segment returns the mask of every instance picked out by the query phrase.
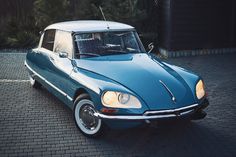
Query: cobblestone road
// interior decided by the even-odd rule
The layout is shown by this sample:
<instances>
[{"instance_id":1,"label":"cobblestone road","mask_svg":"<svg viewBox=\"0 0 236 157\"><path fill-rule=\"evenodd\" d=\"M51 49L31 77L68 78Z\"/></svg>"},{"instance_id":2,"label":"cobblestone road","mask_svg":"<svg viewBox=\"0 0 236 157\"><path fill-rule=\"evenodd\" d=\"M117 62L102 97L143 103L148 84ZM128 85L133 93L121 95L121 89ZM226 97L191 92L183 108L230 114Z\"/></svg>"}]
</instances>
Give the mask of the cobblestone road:
<instances>
[{"instance_id":1,"label":"cobblestone road","mask_svg":"<svg viewBox=\"0 0 236 157\"><path fill-rule=\"evenodd\" d=\"M209 96L210 104L207 110L208 116L203 120L186 123L169 122L146 128L138 128L126 130L114 130L109 132L101 138L97 139L89 139L83 136L77 129L73 121L72 112L66 107L56 98L44 89L36 90L30 87L25 69L23 63L26 54L6 54L0 53L0 156L93 156L181 156L194 156L198 157L203 156L219 156L221 157L236 156L236 58L236 54L218 55L192 57L169 59L167 61L191 70L196 72L202 76L205 80Z\"/></svg>"}]
</instances>

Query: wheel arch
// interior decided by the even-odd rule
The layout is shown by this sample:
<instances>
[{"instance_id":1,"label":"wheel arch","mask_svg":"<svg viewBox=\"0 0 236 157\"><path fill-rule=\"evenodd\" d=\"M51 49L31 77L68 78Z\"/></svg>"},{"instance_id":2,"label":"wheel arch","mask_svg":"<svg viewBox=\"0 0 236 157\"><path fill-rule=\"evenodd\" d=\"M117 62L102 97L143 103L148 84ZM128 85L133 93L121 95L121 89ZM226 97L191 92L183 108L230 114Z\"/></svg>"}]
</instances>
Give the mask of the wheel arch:
<instances>
[{"instance_id":1,"label":"wheel arch","mask_svg":"<svg viewBox=\"0 0 236 157\"><path fill-rule=\"evenodd\" d=\"M73 103L79 95L84 94L88 94L90 96L88 91L87 90L83 88L80 88L76 90L74 95L73 98Z\"/></svg>"}]
</instances>

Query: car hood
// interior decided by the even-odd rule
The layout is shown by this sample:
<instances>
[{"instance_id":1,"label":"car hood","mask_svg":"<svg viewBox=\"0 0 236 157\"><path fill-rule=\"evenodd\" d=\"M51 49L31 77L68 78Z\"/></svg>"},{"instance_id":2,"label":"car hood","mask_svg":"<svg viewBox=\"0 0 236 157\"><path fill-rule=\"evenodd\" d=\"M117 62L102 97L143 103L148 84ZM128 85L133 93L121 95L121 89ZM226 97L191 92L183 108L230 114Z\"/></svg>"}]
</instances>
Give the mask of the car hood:
<instances>
[{"instance_id":1,"label":"car hood","mask_svg":"<svg viewBox=\"0 0 236 157\"><path fill-rule=\"evenodd\" d=\"M139 54L131 54L117 55L97 57L90 58L77 60L76 61L78 67L89 71L95 73L102 75L115 81L127 88L137 95L139 99L142 99L146 103L147 107L151 110L172 109L186 106L195 103L195 97L192 91L189 86L183 78L175 71L164 63L160 61L154 57L145 53L141 53ZM172 94L176 98L176 102L172 100Z\"/></svg>"}]
</instances>

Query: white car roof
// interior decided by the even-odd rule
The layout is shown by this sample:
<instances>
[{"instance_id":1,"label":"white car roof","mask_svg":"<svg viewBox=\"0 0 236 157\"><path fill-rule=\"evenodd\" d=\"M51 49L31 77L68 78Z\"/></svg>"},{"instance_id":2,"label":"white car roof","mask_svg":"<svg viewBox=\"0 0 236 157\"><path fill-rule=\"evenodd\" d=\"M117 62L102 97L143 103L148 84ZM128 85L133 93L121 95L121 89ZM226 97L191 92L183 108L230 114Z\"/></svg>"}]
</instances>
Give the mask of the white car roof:
<instances>
[{"instance_id":1,"label":"white car roof","mask_svg":"<svg viewBox=\"0 0 236 157\"><path fill-rule=\"evenodd\" d=\"M129 25L117 22L108 21L90 20L82 20L78 21L72 21L56 23L48 26L48 27L45 28L45 30L51 29L55 29L64 31L75 32L99 32L111 30L117 31L121 30L134 30L134 27L133 27Z\"/></svg>"}]
</instances>

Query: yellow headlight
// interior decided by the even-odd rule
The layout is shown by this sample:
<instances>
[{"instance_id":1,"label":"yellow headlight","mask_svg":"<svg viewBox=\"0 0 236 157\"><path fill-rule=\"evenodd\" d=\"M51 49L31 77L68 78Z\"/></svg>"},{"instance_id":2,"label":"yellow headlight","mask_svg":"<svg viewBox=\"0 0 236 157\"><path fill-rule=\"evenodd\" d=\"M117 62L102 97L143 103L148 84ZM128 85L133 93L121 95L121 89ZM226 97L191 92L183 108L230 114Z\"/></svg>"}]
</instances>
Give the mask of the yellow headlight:
<instances>
[{"instance_id":1,"label":"yellow headlight","mask_svg":"<svg viewBox=\"0 0 236 157\"><path fill-rule=\"evenodd\" d=\"M114 108L141 108L141 104L139 100L136 97L129 94L118 92L110 91L106 91L102 96L102 102L104 106Z\"/></svg>"},{"instance_id":2,"label":"yellow headlight","mask_svg":"<svg viewBox=\"0 0 236 157\"><path fill-rule=\"evenodd\" d=\"M198 99L201 99L205 94L204 85L202 80L201 80L197 83L196 88L196 95Z\"/></svg>"},{"instance_id":3,"label":"yellow headlight","mask_svg":"<svg viewBox=\"0 0 236 157\"><path fill-rule=\"evenodd\" d=\"M111 92L106 92L103 96L103 102L106 104L115 104L117 100L117 96L115 92L109 91Z\"/></svg>"}]
</instances>

